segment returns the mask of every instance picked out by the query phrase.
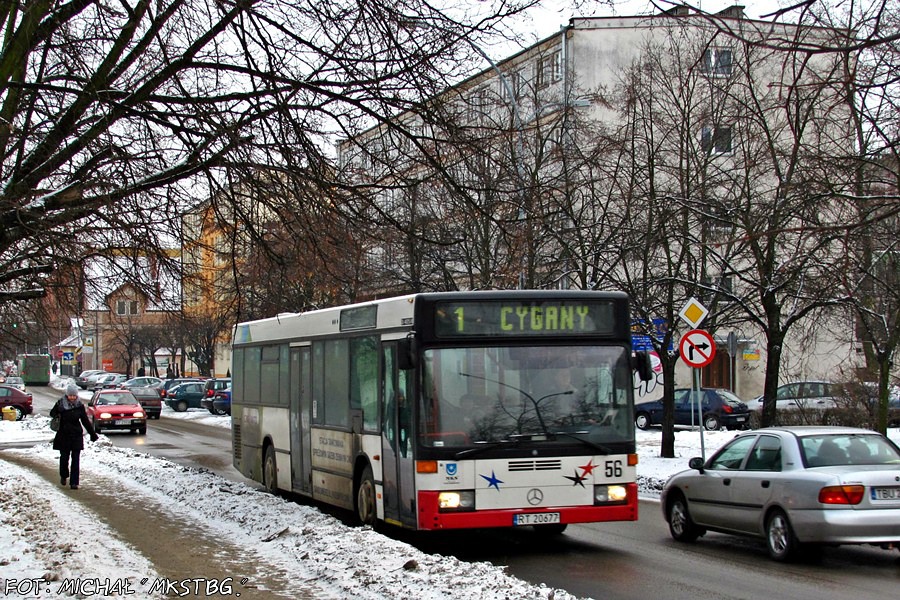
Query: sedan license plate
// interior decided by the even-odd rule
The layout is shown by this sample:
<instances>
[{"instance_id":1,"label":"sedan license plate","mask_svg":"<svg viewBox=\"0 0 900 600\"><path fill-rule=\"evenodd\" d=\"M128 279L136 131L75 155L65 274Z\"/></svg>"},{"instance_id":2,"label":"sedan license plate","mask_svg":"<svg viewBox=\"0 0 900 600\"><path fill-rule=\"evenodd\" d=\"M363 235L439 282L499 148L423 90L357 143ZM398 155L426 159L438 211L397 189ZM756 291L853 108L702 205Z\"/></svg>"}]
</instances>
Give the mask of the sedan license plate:
<instances>
[{"instance_id":1,"label":"sedan license plate","mask_svg":"<svg viewBox=\"0 0 900 600\"><path fill-rule=\"evenodd\" d=\"M514 515L513 522L514 526L535 525L560 523L560 512L551 512L549 513L527 513Z\"/></svg>"},{"instance_id":2,"label":"sedan license plate","mask_svg":"<svg viewBox=\"0 0 900 600\"><path fill-rule=\"evenodd\" d=\"M132 424L132 420L130 419L117 419L119 420L115 420L115 425L128 425Z\"/></svg>"},{"instance_id":3,"label":"sedan license plate","mask_svg":"<svg viewBox=\"0 0 900 600\"><path fill-rule=\"evenodd\" d=\"M877 488L871 488L871 499L876 501L881 500L900 500L900 487L885 487Z\"/></svg>"},{"instance_id":4,"label":"sedan license plate","mask_svg":"<svg viewBox=\"0 0 900 600\"><path fill-rule=\"evenodd\" d=\"M743 422L747 419L744 417L737 417L736 420L736 422Z\"/></svg>"}]
</instances>

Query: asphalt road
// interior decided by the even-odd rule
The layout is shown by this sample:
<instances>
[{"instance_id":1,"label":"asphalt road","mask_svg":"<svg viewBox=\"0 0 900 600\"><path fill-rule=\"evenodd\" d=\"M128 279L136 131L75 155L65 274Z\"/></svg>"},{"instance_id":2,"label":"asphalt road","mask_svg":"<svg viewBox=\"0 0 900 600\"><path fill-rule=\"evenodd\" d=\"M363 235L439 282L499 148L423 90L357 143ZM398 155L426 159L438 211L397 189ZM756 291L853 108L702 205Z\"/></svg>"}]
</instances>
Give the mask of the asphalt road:
<instances>
[{"instance_id":1,"label":"asphalt road","mask_svg":"<svg viewBox=\"0 0 900 600\"><path fill-rule=\"evenodd\" d=\"M506 566L509 573L530 582L563 589L578 596L607 600L791 599L796 600L884 600L895 597L900 586L900 552L867 547L826 548L821 561L784 565L770 560L761 541L709 533L694 544L679 544L671 540L657 502L645 501L641 505L639 522L570 526L564 535L549 539L537 536L530 530L495 530L442 534L416 534L388 529L385 533L409 542L427 552L453 556L468 561L483 561ZM147 436L108 435L115 445L137 449L184 465L205 468L236 481L257 485L242 477L231 465L231 446L229 430L163 416L161 420L150 420ZM34 393L36 410L46 415L56 396Z\"/></svg>"}]
</instances>

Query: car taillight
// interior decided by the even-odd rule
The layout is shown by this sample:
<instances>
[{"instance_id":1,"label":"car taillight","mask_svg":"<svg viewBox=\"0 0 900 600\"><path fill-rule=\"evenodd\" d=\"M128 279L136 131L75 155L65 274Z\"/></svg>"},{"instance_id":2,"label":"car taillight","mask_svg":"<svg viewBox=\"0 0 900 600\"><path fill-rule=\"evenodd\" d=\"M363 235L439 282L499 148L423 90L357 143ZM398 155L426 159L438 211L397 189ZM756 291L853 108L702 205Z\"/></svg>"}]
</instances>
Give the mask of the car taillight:
<instances>
[{"instance_id":1,"label":"car taillight","mask_svg":"<svg viewBox=\"0 0 900 600\"><path fill-rule=\"evenodd\" d=\"M725 413L729 413L729 414L733 412L733 408L729 405L727 404L723 404L722 407L722 411Z\"/></svg>"},{"instance_id":2,"label":"car taillight","mask_svg":"<svg viewBox=\"0 0 900 600\"><path fill-rule=\"evenodd\" d=\"M861 485L845 485L841 486L827 486L821 489L818 496L818 501L823 504L832 504L855 505L860 503L864 495L865 488Z\"/></svg>"}]
</instances>

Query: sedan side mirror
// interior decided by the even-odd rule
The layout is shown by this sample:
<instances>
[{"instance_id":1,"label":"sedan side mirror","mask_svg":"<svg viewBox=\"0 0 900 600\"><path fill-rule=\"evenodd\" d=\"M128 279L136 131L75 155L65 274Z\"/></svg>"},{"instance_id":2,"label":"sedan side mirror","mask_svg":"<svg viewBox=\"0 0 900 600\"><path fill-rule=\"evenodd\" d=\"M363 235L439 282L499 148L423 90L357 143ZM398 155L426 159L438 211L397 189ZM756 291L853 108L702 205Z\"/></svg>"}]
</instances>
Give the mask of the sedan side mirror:
<instances>
[{"instance_id":1,"label":"sedan side mirror","mask_svg":"<svg viewBox=\"0 0 900 600\"><path fill-rule=\"evenodd\" d=\"M694 457L690 459L688 464L689 468L697 470L702 474L704 471L704 460L700 457Z\"/></svg>"}]
</instances>

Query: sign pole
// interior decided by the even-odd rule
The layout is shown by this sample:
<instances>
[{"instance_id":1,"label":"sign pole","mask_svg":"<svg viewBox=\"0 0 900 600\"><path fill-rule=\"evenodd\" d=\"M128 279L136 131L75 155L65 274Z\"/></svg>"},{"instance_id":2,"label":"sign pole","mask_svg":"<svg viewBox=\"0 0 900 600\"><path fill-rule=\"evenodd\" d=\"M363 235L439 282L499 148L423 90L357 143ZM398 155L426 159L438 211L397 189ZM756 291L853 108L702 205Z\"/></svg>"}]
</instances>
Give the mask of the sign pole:
<instances>
[{"instance_id":1,"label":"sign pole","mask_svg":"<svg viewBox=\"0 0 900 600\"><path fill-rule=\"evenodd\" d=\"M702 403L700 368L694 368L694 378L697 391L697 396L698 412L700 416L700 434L701 458L705 464L704 424L703 422Z\"/></svg>"},{"instance_id":2,"label":"sign pole","mask_svg":"<svg viewBox=\"0 0 900 600\"><path fill-rule=\"evenodd\" d=\"M693 370L692 377L692 394L696 393L697 412L699 416L700 430L701 455L705 463L705 444L702 405L702 395L700 369L713 361L716 351L716 346L712 335L703 330L695 329L683 334L679 344L679 350L682 360ZM691 404L692 424L694 415L694 403L692 399Z\"/></svg>"}]
</instances>

